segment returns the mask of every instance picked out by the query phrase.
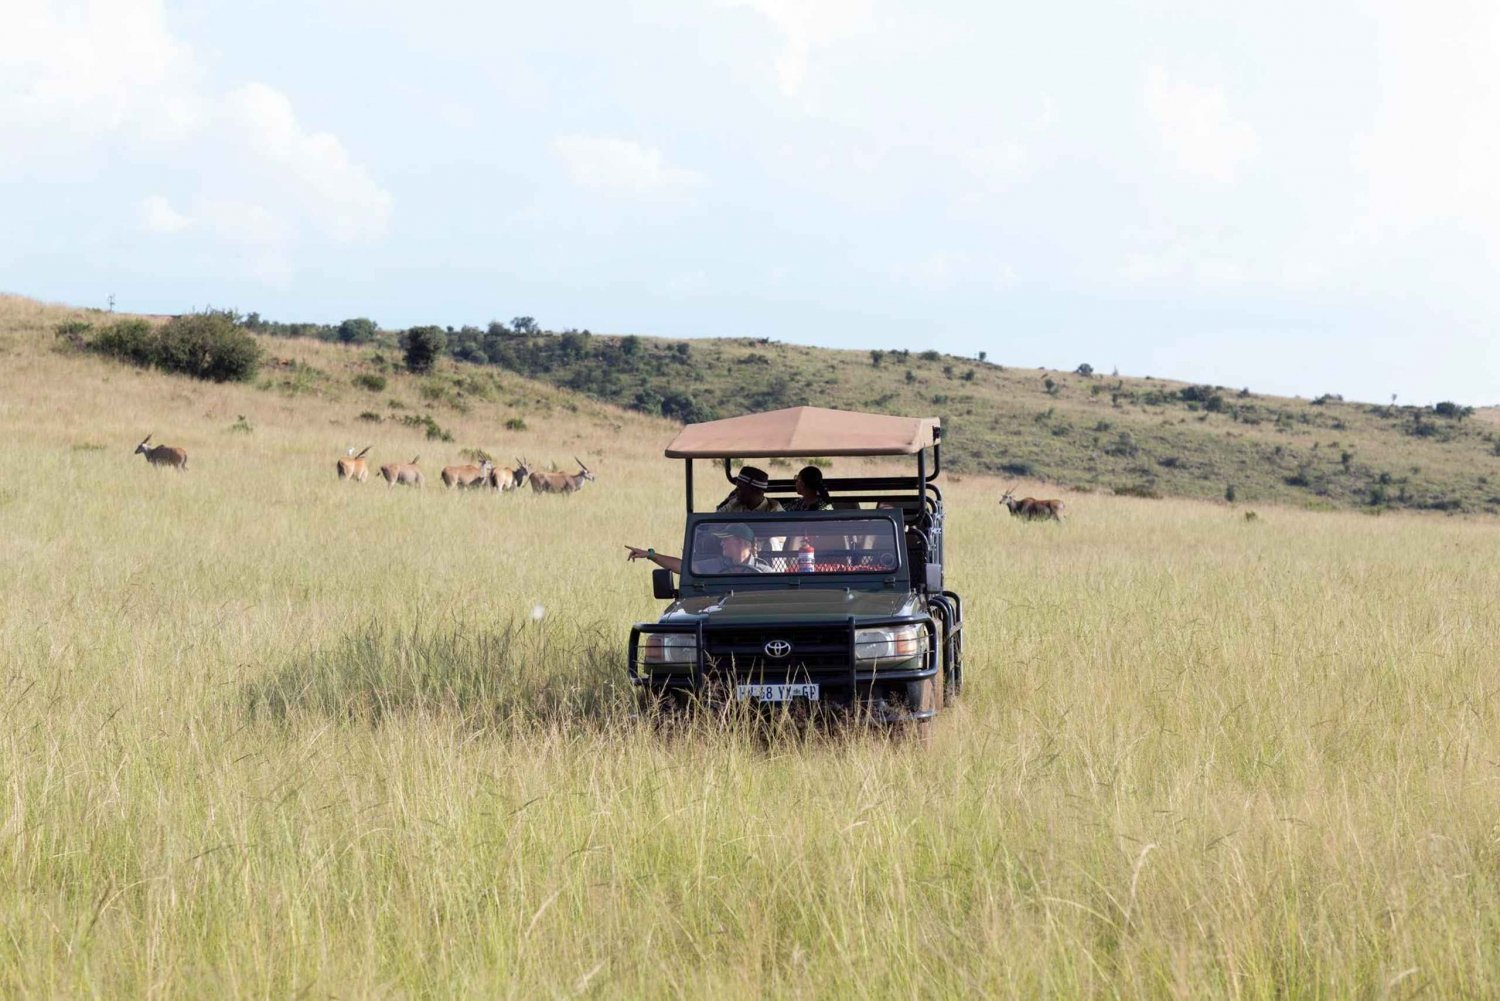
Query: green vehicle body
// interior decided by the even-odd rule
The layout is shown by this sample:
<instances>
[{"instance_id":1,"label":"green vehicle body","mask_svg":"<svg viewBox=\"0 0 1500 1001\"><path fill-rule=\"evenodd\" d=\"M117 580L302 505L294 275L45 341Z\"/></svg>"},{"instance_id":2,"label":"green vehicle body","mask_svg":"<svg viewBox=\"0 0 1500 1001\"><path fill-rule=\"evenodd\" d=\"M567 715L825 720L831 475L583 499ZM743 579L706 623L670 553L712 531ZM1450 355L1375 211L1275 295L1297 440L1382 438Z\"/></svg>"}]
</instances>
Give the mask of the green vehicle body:
<instances>
[{"instance_id":1,"label":"green vehicle body","mask_svg":"<svg viewBox=\"0 0 1500 1001\"><path fill-rule=\"evenodd\" d=\"M720 707L735 703L851 714L872 722L926 726L962 687L962 604L958 595L944 587L942 494L936 486L936 448L930 477L920 452L915 477L857 477L823 480L835 500L834 509L812 512L696 513L691 510L693 460L687 460L688 502L680 580L665 568L653 572L654 595L671 601L656 622L635 624L630 635L628 670L648 710ZM695 572L695 546L732 525L755 532L758 557L768 557L773 570L762 572ZM836 565L797 570L795 550L763 546L792 536L869 540L873 552L852 548L834 550ZM767 495L790 494L792 480L773 481Z\"/></svg>"}]
</instances>

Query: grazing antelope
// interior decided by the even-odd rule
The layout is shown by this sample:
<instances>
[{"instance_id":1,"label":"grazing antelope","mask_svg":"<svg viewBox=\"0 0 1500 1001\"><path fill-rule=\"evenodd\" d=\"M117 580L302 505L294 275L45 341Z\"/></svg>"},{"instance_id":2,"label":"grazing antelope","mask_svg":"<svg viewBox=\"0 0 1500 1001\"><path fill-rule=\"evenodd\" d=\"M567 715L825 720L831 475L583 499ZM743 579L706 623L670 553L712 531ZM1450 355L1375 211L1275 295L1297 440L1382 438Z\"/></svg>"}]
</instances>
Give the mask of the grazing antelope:
<instances>
[{"instance_id":1,"label":"grazing antelope","mask_svg":"<svg viewBox=\"0 0 1500 1001\"><path fill-rule=\"evenodd\" d=\"M1014 486L1004 493L1000 502L1006 506L1013 517L1020 517L1026 520L1054 520L1060 522L1063 503L1060 499L1048 499L1044 500L1028 497L1018 500L1013 497Z\"/></svg>"},{"instance_id":2,"label":"grazing antelope","mask_svg":"<svg viewBox=\"0 0 1500 1001\"><path fill-rule=\"evenodd\" d=\"M456 486L462 489L473 487L480 487L488 483L494 464L488 455L481 453L483 463L478 466L471 464L444 467L441 473L441 479L445 486L450 488Z\"/></svg>"},{"instance_id":3,"label":"grazing antelope","mask_svg":"<svg viewBox=\"0 0 1500 1001\"><path fill-rule=\"evenodd\" d=\"M397 463L387 464L380 467L380 474L387 482L389 488L397 484L408 486L423 487L425 480L423 474L417 466L420 456L416 456L410 463L403 464Z\"/></svg>"},{"instance_id":4,"label":"grazing antelope","mask_svg":"<svg viewBox=\"0 0 1500 1001\"><path fill-rule=\"evenodd\" d=\"M490 474L489 485L496 491L503 492L517 489L525 482L531 473L531 468L525 459L516 458L517 465L515 468L505 467L496 467Z\"/></svg>"},{"instance_id":5,"label":"grazing antelope","mask_svg":"<svg viewBox=\"0 0 1500 1001\"><path fill-rule=\"evenodd\" d=\"M148 463L154 466L170 466L182 471L186 471L188 458L186 451L181 448L163 445L148 447L153 433L147 435L137 447L133 454L144 454Z\"/></svg>"},{"instance_id":6,"label":"grazing antelope","mask_svg":"<svg viewBox=\"0 0 1500 1001\"><path fill-rule=\"evenodd\" d=\"M557 493L570 494L579 490L585 482L595 480L595 474L574 456L580 468L577 474L569 474L558 472L532 472L528 479L535 493Z\"/></svg>"},{"instance_id":7,"label":"grazing antelope","mask_svg":"<svg viewBox=\"0 0 1500 1001\"><path fill-rule=\"evenodd\" d=\"M338 477L341 481L347 479L362 483L367 481L368 469L365 457L371 446L367 446L356 455L352 446L346 452L346 457L340 458L337 462Z\"/></svg>"}]
</instances>

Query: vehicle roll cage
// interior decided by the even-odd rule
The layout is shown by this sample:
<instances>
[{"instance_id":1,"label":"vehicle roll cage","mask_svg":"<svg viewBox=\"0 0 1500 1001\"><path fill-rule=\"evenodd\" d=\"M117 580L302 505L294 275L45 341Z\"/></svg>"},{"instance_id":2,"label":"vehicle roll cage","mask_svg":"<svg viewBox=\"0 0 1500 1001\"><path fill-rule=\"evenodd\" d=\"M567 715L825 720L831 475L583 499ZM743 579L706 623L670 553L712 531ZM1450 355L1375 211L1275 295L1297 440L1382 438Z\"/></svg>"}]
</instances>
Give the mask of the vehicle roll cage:
<instances>
[{"instance_id":1,"label":"vehicle roll cage","mask_svg":"<svg viewBox=\"0 0 1500 1001\"><path fill-rule=\"evenodd\" d=\"M916 451L916 476L891 476L825 478L824 485L830 494L840 494L839 499L852 502L879 502L905 499L913 490L919 494L923 511L932 512L942 503L941 489L934 482L941 473L940 445L941 428L933 428L933 435L931 471L929 473L925 448ZM684 458L686 514L694 514L694 458ZM795 495L794 479L771 479L766 491L767 495ZM737 460L724 456L721 460L725 477L732 485L734 481L733 463Z\"/></svg>"}]
</instances>

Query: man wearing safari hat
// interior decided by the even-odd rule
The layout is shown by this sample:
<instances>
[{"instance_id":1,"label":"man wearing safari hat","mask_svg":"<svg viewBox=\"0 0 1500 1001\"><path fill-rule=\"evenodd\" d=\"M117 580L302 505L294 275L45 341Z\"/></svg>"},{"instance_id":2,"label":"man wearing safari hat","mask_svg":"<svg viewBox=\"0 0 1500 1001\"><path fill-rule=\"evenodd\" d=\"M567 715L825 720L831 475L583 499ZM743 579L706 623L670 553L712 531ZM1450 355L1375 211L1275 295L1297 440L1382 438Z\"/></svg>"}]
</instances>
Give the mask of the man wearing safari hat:
<instances>
[{"instance_id":1,"label":"man wearing safari hat","mask_svg":"<svg viewBox=\"0 0 1500 1001\"><path fill-rule=\"evenodd\" d=\"M712 557L696 557L694 563L694 574L762 573L774 572L773 566L755 554L755 533L746 523L731 523L711 526L710 532L720 540L721 555ZM678 574L682 572L681 558L656 553L653 549L644 549L626 545L629 561L644 559Z\"/></svg>"},{"instance_id":2,"label":"man wearing safari hat","mask_svg":"<svg viewBox=\"0 0 1500 1001\"><path fill-rule=\"evenodd\" d=\"M735 491L715 508L717 512L775 512L784 510L778 501L767 497L765 493L769 485L769 478L766 472L756 467L746 465L742 467L734 478Z\"/></svg>"}]
</instances>

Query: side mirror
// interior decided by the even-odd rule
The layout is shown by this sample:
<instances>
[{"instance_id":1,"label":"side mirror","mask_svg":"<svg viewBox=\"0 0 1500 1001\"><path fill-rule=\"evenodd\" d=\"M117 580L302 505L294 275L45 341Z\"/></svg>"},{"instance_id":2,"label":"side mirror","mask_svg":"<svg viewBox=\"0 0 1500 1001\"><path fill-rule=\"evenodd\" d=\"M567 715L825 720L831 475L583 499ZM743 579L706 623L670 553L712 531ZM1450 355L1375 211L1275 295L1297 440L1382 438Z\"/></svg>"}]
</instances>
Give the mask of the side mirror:
<instances>
[{"instance_id":1,"label":"side mirror","mask_svg":"<svg viewBox=\"0 0 1500 1001\"><path fill-rule=\"evenodd\" d=\"M925 566L925 578L926 590L931 593L940 593L943 589L943 577L941 564L930 563Z\"/></svg>"},{"instance_id":2,"label":"side mirror","mask_svg":"<svg viewBox=\"0 0 1500 1001\"><path fill-rule=\"evenodd\" d=\"M664 568L659 568L652 571L653 595L656 599L667 600L678 598L678 590L673 586L672 571Z\"/></svg>"}]
</instances>

